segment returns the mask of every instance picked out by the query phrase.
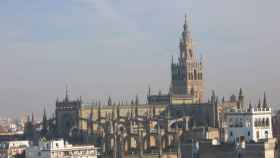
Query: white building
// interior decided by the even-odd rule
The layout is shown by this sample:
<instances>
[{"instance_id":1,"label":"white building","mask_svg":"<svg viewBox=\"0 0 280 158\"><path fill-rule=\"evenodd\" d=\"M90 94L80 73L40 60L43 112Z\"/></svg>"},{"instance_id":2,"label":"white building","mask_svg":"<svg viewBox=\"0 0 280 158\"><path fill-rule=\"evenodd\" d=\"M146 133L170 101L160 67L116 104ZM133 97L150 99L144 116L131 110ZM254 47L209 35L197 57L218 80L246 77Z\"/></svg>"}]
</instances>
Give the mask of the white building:
<instances>
[{"instance_id":1,"label":"white building","mask_svg":"<svg viewBox=\"0 0 280 158\"><path fill-rule=\"evenodd\" d=\"M14 155L18 155L23 154L23 153L26 149L26 148L30 146L30 142L25 140L21 140L19 141L9 141L0 143L0 158L10 158L16 156Z\"/></svg>"},{"instance_id":2,"label":"white building","mask_svg":"<svg viewBox=\"0 0 280 158\"><path fill-rule=\"evenodd\" d=\"M70 144L69 144L63 140L54 140L52 141L41 141L38 146L32 146L26 149L26 158L97 158L98 153L97 149L94 145L86 146L74 146Z\"/></svg>"},{"instance_id":3,"label":"white building","mask_svg":"<svg viewBox=\"0 0 280 158\"><path fill-rule=\"evenodd\" d=\"M260 102L257 107L252 108L254 107L248 106L250 107L246 110L237 109L232 109L232 110L225 113L224 132L224 141L226 142L233 143L240 140L248 142L257 142L264 139L273 138L272 131L272 108L267 106L266 102L265 101L263 107L262 105L261 107Z\"/></svg>"}]
</instances>

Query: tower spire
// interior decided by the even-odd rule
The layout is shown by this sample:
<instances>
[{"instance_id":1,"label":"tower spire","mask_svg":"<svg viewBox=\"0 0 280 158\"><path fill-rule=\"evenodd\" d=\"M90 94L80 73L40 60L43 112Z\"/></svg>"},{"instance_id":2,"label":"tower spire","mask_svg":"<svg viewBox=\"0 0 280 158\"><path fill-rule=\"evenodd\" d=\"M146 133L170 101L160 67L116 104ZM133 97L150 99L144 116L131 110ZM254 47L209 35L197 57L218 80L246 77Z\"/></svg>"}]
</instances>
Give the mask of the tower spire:
<instances>
[{"instance_id":1,"label":"tower spire","mask_svg":"<svg viewBox=\"0 0 280 158\"><path fill-rule=\"evenodd\" d=\"M239 90L239 96L243 96L243 92L241 87Z\"/></svg>"},{"instance_id":2,"label":"tower spire","mask_svg":"<svg viewBox=\"0 0 280 158\"><path fill-rule=\"evenodd\" d=\"M44 106L44 109L42 123L41 136L46 137L48 132L48 122L46 114L46 109Z\"/></svg>"},{"instance_id":3,"label":"tower spire","mask_svg":"<svg viewBox=\"0 0 280 158\"><path fill-rule=\"evenodd\" d=\"M137 94L135 97L135 105L138 105L139 103L139 99Z\"/></svg>"},{"instance_id":4,"label":"tower spire","mask_svg":"<svg viewBox=\"0 0 280 158\"><path fill-rule=\"evenodd\" d=\"M184 21L184 25L186 28L187 24L187 13L185 13Z\"/></svg>"},{"instance_id":5,"label":"tower spire","mask_svg":"<svg viewBox=\"0 0 280 158\"><path fill-rule=\"evenodd\" d=\"M35 120L34 117L34 113L32 111L32 114L31 121L33 125Z\"/></svg>"},{"instance_id":6,"label":"tower spire","mask_svg":"<svg viewBox=\"0 0 280 158\"><path fill-rule=\"evenodd\" d=\"M263 105L264 109L265 107L266 109L267 105L266 92L264 92Z\"/></svg>"},{"instance_id":7,"label":"tower spire","mask_svg":"<svg viewBox=\"0 0 280 158\"><path fill-rule=\"evenodd\" d=\"M66 83L65 92L65 101L68 101L69 97L69 88L67 84Z\"/></svg>"},{"instance_id":8,"label":"tower spire","mask_svg":"<svg viewBox=\"0 0 280 158\"><path fill-rule=\"evenodd\" d=\"M257 107L260 108L261 108L261 101L260 97L258 103Z\"/></svg>"},{"instance_id":9,"label":"tower spire","mask_svg":"<svg viewBox=\"0 0 280 158\"><path fill-rule=\"evenodd\" d=\"M183 30L181 33L179 46L180 52L177 63L173 63L173 59L171 62L171 80L172 78L169 94L176 95L178 94L183 95L191 94L192 89L194 93L194 96L193 94L194 102L201 102L203 99L203 90L204 92L203 83L203 70L202 61L197 59L195 50L194 50L192 42L192 38L190 28L190 20L189 15L185 14L184 19ZM190 70L190 65L193 65L191 69ZM194 87L193 89L191 88Z\"/></svg>"},{"instance_id":10,"label":"tower spire","mask_svg":"<svg viewBox=\"0 0 280 158\"><path fill-rule=\"evenodd\" d=\"M152 86L148 85L147 98L147 102L148 100L151 95L151 87Z\"/></svg>"},{"instance_id":11,"label":"tower spire","mask_svg":"<svg viewBox=\"0 0 280 158\"><path fill-rule=\"evenodd\" d=\"M241 108L242 110L244 103L244 97L243 92L241 87L239 90L238 102L239 108Z\"/></svg>"},{"instance_id":12,"label":"tower spire","mask_svg":"<svg viewBox=\"0 0 280 158\"><path fill-rule=\"evenodd\" d=\"M252 108L252 103L250 99L249 104L249 110L253 109Z\"/></svg>"},{"instance_id":13,"label":"tower spire","mask_svg":"<svg viewBox=\"0 0 280 158\"><path fill-rule=\"evenodd\" d=\"M191 39L190 30L190 19L188 15L186 13L185 15L183 29L184 29L183 32L183 38L185 41L189 41Z\"/></svg>"},{"instance_id":14,"label":"tower spire","mask_svg":"<svg viewBox=\"0 0 280 158\"><path fill-rule=\"evenodd\" d=\"M109 96L107 105L110 106L112 105L112 101L111 96Z\"/></svg>"}]
</instances>

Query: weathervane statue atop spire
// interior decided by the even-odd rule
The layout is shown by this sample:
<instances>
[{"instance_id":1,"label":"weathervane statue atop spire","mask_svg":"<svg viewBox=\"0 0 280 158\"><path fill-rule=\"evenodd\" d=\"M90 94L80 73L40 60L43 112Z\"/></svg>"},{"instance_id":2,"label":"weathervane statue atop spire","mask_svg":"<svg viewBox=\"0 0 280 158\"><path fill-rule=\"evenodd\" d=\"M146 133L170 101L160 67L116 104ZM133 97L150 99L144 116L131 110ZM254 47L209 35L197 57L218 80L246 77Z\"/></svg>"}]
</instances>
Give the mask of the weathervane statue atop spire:
<instances>
[{"instance_id":1,"label":"weathervane statue atop spire","mask_svg":"<svg viewBox=\"0 0 280 158\"><path fill-rule=\"evenodd\" d=\"M185 43L188 42L189 43L192 39L191 38L190 23L190 17L186 14L185 13L185 18L183 27L182 38L185 42Z\"/></svg>"}]
</instances>

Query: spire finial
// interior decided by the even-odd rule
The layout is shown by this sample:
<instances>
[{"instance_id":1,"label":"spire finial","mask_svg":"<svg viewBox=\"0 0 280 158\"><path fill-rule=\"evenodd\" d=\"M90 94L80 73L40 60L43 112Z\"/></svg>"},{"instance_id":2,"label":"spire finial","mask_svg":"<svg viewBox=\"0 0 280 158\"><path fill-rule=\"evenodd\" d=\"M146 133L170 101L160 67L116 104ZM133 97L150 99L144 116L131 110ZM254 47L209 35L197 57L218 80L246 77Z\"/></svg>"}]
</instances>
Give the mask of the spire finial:
<instances>
[{"instance_id":1,"label":"spire finial","mask_svg":"<svg viewBox=\"0 0 280 158\"><path fill-rule=\"evenodd\" d=\"M185 13L184 22L184 30L187 32L189 32L190 22L190 14Z\"/></svg>"},{"instance_id":2,"label":"spire finial","mask_svg":"<svg viewBox=\"0 0 280 158\"><path fill-rule=\"evenodd\" d=\"M65 91L65 100L68 101L69 93L69 89L68 84L66 84Z\"/></svg>"},{"instance_id":3,"label":"spire finial","mask_svg":"<svg viewBox=\"0 0 280 158\"><path fill-rule=\"evenodd\" d=\"M216 95L214 90L212 90L211 100L210 101L211 103L215 103Z\"/></svg>"},{"instance_id":4,"label":"spire finial","mask_svg":"<svg viewBox=\"0 0 280 158\"><path fill-rule=\"evenodd\" d=\"M32 124L34 124L35 118L34 117L34 113L32 111L32 116L31 120Z\"/></svg>"},{"instance_id":5,"label":"spire finial","mask_svg":"<svg viewBox=\"0 0 280 158\"><path fill-rule=\"evenodd\" d=\"M261 106L261 101L260 97L258 103L257 107L260 108Z\"/></svg>"},{"instance_id":6,"label":"spire finial","mask_svg":"<svg viewBox=\"0 0 280 158\"><path fill-rule=\"evenodd\" d=\"M241 87L239 90L239 96L243 96L243 92Z\"/></svg>"},{"instance_id":7,"label":"spire finial","mask_svg":"<svg viewBox=\"0 0 280 158\"><path fill-rule=\"evenodd\" d=\"M135 100L135 105L138 105L139 103L138 93L137 95L136 93Z\"/></svg>"},{"instance_id":8,"label":"spire finial","mask_svg":"<svg viewBox=\"0 0 280 158\"><path fill-rule=\"evenodd\" d=\"M107 105L110 106L112 105L112 101L111 96L109 96Z\"/></svg>"},{"instance_id":9,"label":"spire finial","mask_svg":"<svg viewBox=\"0 0 280 158\"><path fill-rule=\"evenodd\" d=\"M184 18L185 21L184 22L187 26L187 13L185 13L185 20Z\"/></svg>"},{"instance_id":10,"label":"spire finial","mask_svg":"<svg viewBox=\"0 0 280 158\"><path fill-rule=\"evenodd\" d=\"M184 22L184 26L183 27L185 32L187 32L188 26L188 18L187 13L185 13Z\"/></svg>"},{"instance_id":11,"label":"spire finial","mask_svg":"<svg viewBox=\"0 0 280 158\"><path fill-rule=\"evenodd\" d=\"M148 85L148 96L151 96L151 87L152 86Z\"/></svg>"},{"instance_id":12,"label":"spire finial","mask_svg":"<svg viewBox=\"0 0 280 158\"><path fill-rule=\"evenodd\" d=\"M43 117L46 117L46 108L44 107L43 113Z\"/></svg>"},{"instance_id":13,"label":"spire finial","mask_svg":"<svg viewBox=\"0 0 280 158\"><path fill-rule=\"evenodd\" d=\"M263 107L267 107L266 92L264 92L263 105Z\"/></svg>"},{"instance_id":14,"label":"spire finial","mask_svg":"<svg viewBox=\"0 0 280 158\"><path fill-rule=\"evenodd\" d=\"M252 103L250 99L249 104L249 109L252 109Z\"/></svg>"}]
</instances>

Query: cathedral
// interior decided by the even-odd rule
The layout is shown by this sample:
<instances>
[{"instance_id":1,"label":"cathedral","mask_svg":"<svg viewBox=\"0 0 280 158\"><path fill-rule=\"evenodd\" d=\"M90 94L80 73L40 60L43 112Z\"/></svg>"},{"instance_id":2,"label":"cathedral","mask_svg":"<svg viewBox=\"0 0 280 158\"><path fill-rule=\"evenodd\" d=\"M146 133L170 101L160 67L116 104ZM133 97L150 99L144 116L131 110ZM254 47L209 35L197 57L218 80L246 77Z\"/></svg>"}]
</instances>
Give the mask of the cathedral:
<instances>
[{"instance_id":1,"label":"cathedral","mask_svg":"<svg viewBox=\"0 0 280 158\"><path fill-rule=\"evenodd\" d=\"M171 69L171 80L168 94L151 94L151 88L149 88L147 96L147 102L144 104L139 103L138 96L130 102L124 101L115 102L108 96L108 102L103 104L99 101L89 104L83 102L81 97L74 100L70 100L67 89L65 98L56 100L55 117L47 119L45 113L42 122L38 126L42 126L40 134L40 137L50 139L62 138L74 144L93 144L99 149L100 157L109 158L133 158L137 157L148 158L160 157L167 158L182 158L188 148L188 154L197 157L197 143L211 140L213 142L224 139L233 142L238 139L245 138L249 141L272 137L271 108L267 106L266 95L264 95L264 102L262 107L260 102L255 108L252 108L251 103L247 109L244 104L244 96L241 88L238 97L233 94L228 101L223 98L221 103L213 90L213 92L207 103L203 101L204 96L203 65L201 59L198 59L193 46L193 42L188 18L185 16L182 33L180 37L178 59L175 63L172 56ZM34 121L29 121L26 126L25 135L34 140L35 130L37 126ZM255 123L255 127L244 127L248 119ZM206 146L205 153L209 153L209 146ZM248 116L246 120L242 120L245 114ZM185 146L183 151L180 147Z\"/></svg>"},{"instance_id":2,"label":"cathedral","mask_svg":"<svg viewBox=\"0 0 280 158\"><path fill-rule=\"evenodd\" d=\"M97 101L91 104L83 103L81 98L74 100L70 100L66 89L65 99L56 101L56 108L54 121L56 125L57 132L55 134L68 140L79 140L84 143L89 143L93 142L101 148L102 152L105 156L114 155L113 157L133 157L134 154L144 157L155 154L162 155L168 155L175 158L180 154L180 145L181 141L189 141L186 135L190 135L190 129L200 127L205 128L217 126L216 102L203 103L203 69L202 62L197 59L193 46L189 23L186 16L185 18L182 33L180 39L178 61L174 62L172 57L171 70L171 82L168 94L151 94L151 89L149 88L147 96L147 104L140 104L137 96L134 101L124 103L123 101L116 103L109 96L108 103L103 105ZM126 156L116 156L121 154Z\"/></svg>"}]
</instances>

